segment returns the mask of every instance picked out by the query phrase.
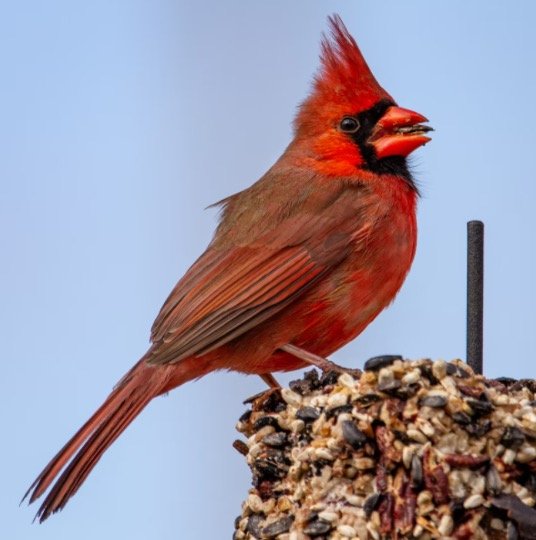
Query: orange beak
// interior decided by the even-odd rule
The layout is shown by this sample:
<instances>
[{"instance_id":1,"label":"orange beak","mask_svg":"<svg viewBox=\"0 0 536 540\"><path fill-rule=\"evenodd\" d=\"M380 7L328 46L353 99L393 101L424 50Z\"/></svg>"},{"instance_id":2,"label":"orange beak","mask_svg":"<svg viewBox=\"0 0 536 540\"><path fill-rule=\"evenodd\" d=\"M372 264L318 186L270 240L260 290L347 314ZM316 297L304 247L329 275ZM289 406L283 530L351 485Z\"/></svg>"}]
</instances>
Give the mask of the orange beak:
<instances>
[{"instance_id":1,"label":"orange beak","mask_svg":"<svg viewBox=\"0 0 536 540\"><path fill-rule=\"evenodd\" d=\"M424 134L434 129L420 123L427 122L426 118L420 114L413 111L395 106L391 106L378 122L370 140L375 150L378 159L384 158L390 156L406 156L416 149L432 139Z\"/></svg>"}]
</instances>

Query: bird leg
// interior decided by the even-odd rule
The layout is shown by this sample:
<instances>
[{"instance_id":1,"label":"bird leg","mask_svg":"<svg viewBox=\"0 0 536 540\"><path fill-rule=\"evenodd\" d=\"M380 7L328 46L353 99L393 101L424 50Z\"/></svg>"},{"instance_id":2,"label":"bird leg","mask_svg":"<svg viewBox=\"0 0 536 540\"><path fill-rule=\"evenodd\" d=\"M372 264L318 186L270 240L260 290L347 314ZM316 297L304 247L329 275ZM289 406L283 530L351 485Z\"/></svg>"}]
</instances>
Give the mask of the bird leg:
<instances>
[{"instance_id":1,"label":"bird leg","mask_svg":"<svg viewBox=\"0 0 536 540\"><path fill-rule=\"evenodd\" d=\"M261 379L272 389L282 388L281 387L281 386L275 378L271 373L260 374Z\"/></svg>"},{"instance_id":2,"label":"bird leg","mask_svg":"<svg viewBox=\"0 0 536 540\"><path fill-rule=\"evenodd\" d=\"M361 374L360 370L357 370L345 368L327 359L303 349L291 344L287 344L280 347L280 350L284 351L320 369L325 372L330 371L334 371L338 373L348 373L357 375Z\"/></svg>"},{"instance_id":3,"label":"bird leg","mask_svg":"<svg viewBox=\"0 0 536 540\"><path fill-rule=\"evenodd\" d=\"M327 359L291 344L287 344L280 347L281 350L290 354L316 367L325 372L332 371L339 373L348 373L359 376L362 372L359 370L345 368ZM269 386L269 389L278 389L282 387L271 373L266 373L259 375L264 382Z\"/></svg>"}]
</instances>

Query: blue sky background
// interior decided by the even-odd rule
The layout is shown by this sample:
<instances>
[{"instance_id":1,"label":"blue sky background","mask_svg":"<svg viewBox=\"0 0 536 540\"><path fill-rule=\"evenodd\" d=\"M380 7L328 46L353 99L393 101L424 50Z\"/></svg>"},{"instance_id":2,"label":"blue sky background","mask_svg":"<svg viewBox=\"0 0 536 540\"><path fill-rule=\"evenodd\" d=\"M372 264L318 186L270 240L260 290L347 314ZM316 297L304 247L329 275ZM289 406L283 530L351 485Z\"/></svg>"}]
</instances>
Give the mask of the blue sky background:
<instances>
[{"instance_id":1,"label":"blue sky background","mask_svg":"<svg viewBox=\"0 0 536 540\"><path fill-rule=\"evenodd\" d=\"M485 370L491 376L534 377L536 270L534 240L536 87L534 30L536 10L535 2L323 1L98 1L90 2L2 2L0 9L0 202L2 375L0 379L0 417L3 433L0 449L0 537L13 539L178 538L231 538L234 518L249 487L250 475L244 461L231 447L243 399L264 388L259 378L216 373L153 402L103 458L66 510L41 526L31 523L35 508L18 507L19 498L42 467L103 400L118 379L146 349L150 325L172 286L207 245L216 222L216 212L203 207L251 184L271 165L289 141L291 120L317 66L319 39L329 13L340 12L379 80L401 105L424 113L436 129L432 143L416 152L412 161L424 195L419 205L419 246L413 269L396 301L363 335L334 356L339 363L360 366L368 356L393 352L412 357L452 358L465 356L465 232L467 219L480 218L486 222Z\"/></svg>"}]
</instances>

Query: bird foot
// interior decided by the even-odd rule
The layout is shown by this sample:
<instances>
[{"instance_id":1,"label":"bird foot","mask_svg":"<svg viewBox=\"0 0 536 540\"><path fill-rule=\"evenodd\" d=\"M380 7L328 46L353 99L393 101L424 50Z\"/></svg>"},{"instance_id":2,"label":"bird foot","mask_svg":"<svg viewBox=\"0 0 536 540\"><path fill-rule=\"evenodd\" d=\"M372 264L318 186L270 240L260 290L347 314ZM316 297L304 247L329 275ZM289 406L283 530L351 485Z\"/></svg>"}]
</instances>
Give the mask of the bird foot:
<instances>
[{"instance_id":1,"label":"bird foot","mask_svg":"<svg viewBox=\"0 0 536 540\"><path fill-rule=\"evenodd\" d=\"M325 358L290 344L287 344L280 347L280 349L318 368L324 372L333 371L339 373L348 373L354 377L358 377L362 374L361 370L357 369L346 368L335 363Z\"/></svg>"},{"instance_id":2,"label":"bird foot","mask_svg":"<svg viewBox=\"0 0 536 540\"><path fill-rule=\"evenodd\" d=\"M359 378L362 373L359 369L346 368L335 363L325 358L298 347L291 344L287 344L280 347L281 350L301 359L311 365L318 368L324 373L331 372L335 372L340 374L344 373L348 373L355 378ZM270 395L272 391L280 389L282 387L271 373L266 373L259 375L264 382L268 385L269 389L249 398L243 403L250 403L261 396Z\"/></svg>"}]
</instances>

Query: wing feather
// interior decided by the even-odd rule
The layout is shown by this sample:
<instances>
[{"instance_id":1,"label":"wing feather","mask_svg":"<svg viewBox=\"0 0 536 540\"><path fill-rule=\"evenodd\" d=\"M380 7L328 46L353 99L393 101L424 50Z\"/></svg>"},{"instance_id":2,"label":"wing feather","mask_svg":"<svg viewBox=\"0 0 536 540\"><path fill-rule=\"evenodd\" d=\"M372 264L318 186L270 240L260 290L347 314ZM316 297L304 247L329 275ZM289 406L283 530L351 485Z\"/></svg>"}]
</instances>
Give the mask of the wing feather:
<instances>
[{"instance_id":1,"label":"wing feather","mask_svg":"<svg viewBox=\"0 0 536 540\"><path fill-rule=\"evenodd\" d=\"M270 317L315 283L318 278L327 270L327 266L316 264L304 247L295 247L282 249L275 253L271 250L258 250L254 253L247 253L248 257L238 257L244 264L236 264L231 273L211 272L196 287L183 297L185 307L180 317L173 319L173 324L161 338L152 357L149 361L156 364L175 362L187 357L205 353L237 337ZM225 260L237 260L234 250L226 256ZM230 273L233 279L227 279Z\"/></svg>"},{"instance_id":2,"label":"wing feather","mask_svg":"<svg viewBox=\"0 0 536 540\"><path fill-rule=\"evenodd\" d=\"M299 201L276 220L267 197L258 200L253 188L231 199L215 239L206 251L179 282L166 301L153 326L151 337L153 344L147 357L148 362L154 364L174 363L188 357L202 355L229 342L266 321L310 289L346 258L349 252L360 245L366 250L366 239L378 215L378 205L364 186L341 180L336 188L328 190L322 188L306 190L308 196L289 200ZM250 221L240 222L247 214ZM257 216L251 221L251 213Z\"/></svg>"}]
</instances>

